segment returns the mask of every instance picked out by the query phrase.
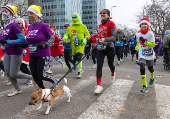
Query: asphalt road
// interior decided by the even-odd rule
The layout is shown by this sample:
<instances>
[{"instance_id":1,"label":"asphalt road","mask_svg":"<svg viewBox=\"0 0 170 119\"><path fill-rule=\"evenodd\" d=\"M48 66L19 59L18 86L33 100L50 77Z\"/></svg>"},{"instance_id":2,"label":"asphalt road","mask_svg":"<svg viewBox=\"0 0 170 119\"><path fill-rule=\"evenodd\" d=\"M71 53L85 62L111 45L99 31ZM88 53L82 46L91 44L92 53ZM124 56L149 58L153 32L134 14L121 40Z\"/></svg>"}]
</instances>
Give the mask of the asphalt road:
<instances>
[{"instance_id":1,"label":"asphalt road","mask_svg":"<svg viewBox=\"0 0 170 119\"><path fill-rule=\"evenodd\" d=\"M95 102L96 102L100 95L94 95L94 91L96 84L96 69L92 69L93 64L91 59L88 64L84 59L83 64L84 73L81 79L76 79L77 71L72 72L66 77L68 81L68 86L71 90L72 96L70 104L66 102L67 100L66 96L62 96L54 102L51 109L49 114L47 115L44 114L47 108L48 103L45 103L41 109L37 111L36 110L39 104L39 102L32 106L28 105L31 94L39 87L31 86L25 86L24 83L27 79L22 79L18 80L19 83L24 93L11 97L7 97L7 94L13 90L13 86L6 86L7 80L6 76L0 80L0 119L60 119L77 119L83 112L87 111L90 106ZM116 67L116 79L120 79L124 80L133 81L133 85L129 89L129 93L128 91L127 96L123 102L122 101L123 106L122 108L126 110L121 111L117 117L112 116L112 118L127 119L153 119L162 118L160 113L158 113L159 108L157 100L159 99L161 92L159 92L157 98L157 90L155 90L155 86L149 86L149 92L145 94L140 93L140 89L142 88L142 83L140 78L140 74L139 65L136 64L135 61L131 61L131 55L129 55L127 59L124 59L122 63L118 66L116 65L117 59L115 56L115 61L114 63ZM155 73L155 84L159 84L156 86L160 87L164 85L168 87L170 86L170 70L165 71L163 67L162 56L157 61L157 65L154 65ZM107 57L103 66L103 70L102 85L104 89L102 94L106 93L105 90L110 86L112 86L109 81L110 75L110 70L107 63ZM53 73L51 76L58 78L62 77L68 69L66 68L62 69L60 64L59 64L54 61L53 69ZM48 88L52 86L52 84L48 82L44 82L46 87ZM147 78L149 83L150 74L148 70L146 70ZM118 86L111 91L114 93L120 90ZM164 97L161 98L159 104L160 106L163 102L165 103ZM61 81L60 86L63 86L63 81ZM169 94L168 90L165 94ZM170 115L170 112L165 113ZM114 104L119 103L115 101ZM163 88L158 89L161 91ZM167 107L170 108L170 106Z\"/></svg>"}]
</instances>

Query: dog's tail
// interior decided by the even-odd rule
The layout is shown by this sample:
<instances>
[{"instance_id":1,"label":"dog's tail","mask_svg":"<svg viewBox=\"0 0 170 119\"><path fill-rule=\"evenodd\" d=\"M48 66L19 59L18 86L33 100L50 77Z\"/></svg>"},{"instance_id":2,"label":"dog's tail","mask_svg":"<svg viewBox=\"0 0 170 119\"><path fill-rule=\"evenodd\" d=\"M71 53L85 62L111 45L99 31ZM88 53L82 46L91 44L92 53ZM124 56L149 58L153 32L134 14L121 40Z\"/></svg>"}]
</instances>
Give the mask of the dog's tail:
<instances>
[{"instance_id":1,"label":"dog's tail","mask_svg":"<svg viewBox=\"0 0 170 119\"><path fill-rule=\"evenodd\" d=\"M68 79L64 78L65 84L64 84L67 88L67 80Z\"/></svg>"}]
</instances>

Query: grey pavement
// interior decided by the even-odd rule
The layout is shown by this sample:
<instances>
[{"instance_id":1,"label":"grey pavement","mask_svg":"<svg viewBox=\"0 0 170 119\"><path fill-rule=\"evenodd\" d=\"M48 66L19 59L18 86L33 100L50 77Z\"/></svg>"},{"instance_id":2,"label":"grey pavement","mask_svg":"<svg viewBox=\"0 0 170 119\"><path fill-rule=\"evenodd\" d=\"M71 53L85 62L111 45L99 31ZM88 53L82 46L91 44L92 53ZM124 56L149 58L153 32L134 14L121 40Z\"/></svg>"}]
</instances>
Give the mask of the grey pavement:
<instances>
[{"instance_id":1,"label":"grey pavement","mask_svg":"<svg viewBox=\"0 0 170 119\"><path fill-rule=\"evenodd\" d=\"M113 100L113 102L110 102L110 109L116 110L112 112L112 116L108 118L131 119L151 119L168 118L170 113L167 111L163 113L162 108L165 110L168 110L170 106L166 102L166 100L162 96L168 97L169 93L168 91L170 84L170 70L166 71L163 68L162 56L159 58L156 65L154 65L155 73L155 85L149 87L149 92L145 94L140 93L140 89L142 88L142 83L140 78L140 74L139 65L136 64L135 61L131 61L131 54L118 66L116 65L117 59L115 56L116 76L117 82L111 85L109 80L110 76L110 70L107 63L107 57L104 64L103 69L102 85L104 89L100 95L94 95L93 91L94 91L96 84L96 79L95 77L96 73L96 69L92 69L93 64L91 59L88 64L84 59L83 64L84 73L81 79L76 79L77 71L72 72L66 77L68 81L68 86L71 90L72 96L70 104L66 102L67 100L65 95L55 101L48 115L44 114L47 108L48 103L45 103L41 110L35 111L39 104L39 101L33 106L28 105L31 94L39 87L29 86L25 86L24 83L27 79L22 79L18 80L19 83L24 93L11 97L7 97L7 95L12 89L13 91L13 86L6 86L7 77L0 80L0 119L62 119L76 119L81 117L84 113L89 112L91 107L97 107L95 105L101 105L100 102L103 96L113 97L109 99ZM61 78L68 69L62 69L60 64L57 64L54 60L53 72L52 76L56 78ZM134 82L130 85L125 88L123 86L122 88L123 82ZM46 87L48 88L52 86L52 84L44 81ZM148 70L146 70L147 78L149 83L150 74ZM103 115L101 107L99 109L94 113L98 114L98 110ZM115 99L115 95L116 91L121 93L117 93L118 99ZM120 104L120 107L113 106L111 105ZM61 81L60 86L63 86L63 81ZM117 111L118 116L114 116L114 115ZM166 91L165 94L160 91ZM121 103L119 101L119 99L122 99ZM106 112L107 107L103 112ZM83 118L87 118L85 115ZM106 100L107 104L109 102ZM163 107L166 103L167 105ZM166 88L163 90L161 89ZM105 104L105 102L102 103ZM100 119L100 117L97 118Z\"/></svg>"}]
</instances>

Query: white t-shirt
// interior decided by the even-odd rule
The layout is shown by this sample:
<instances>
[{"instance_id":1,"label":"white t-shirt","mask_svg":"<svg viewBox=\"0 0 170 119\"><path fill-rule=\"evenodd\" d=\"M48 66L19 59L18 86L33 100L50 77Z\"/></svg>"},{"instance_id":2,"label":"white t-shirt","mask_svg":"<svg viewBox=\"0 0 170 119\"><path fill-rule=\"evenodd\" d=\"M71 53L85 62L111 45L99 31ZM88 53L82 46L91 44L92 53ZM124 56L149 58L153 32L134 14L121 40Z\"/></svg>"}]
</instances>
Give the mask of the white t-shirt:
<instances>
[{"instance_id":1,"label":"white t-shirt","mask_svg":"<svg viewBox=\"0 0 170 119\"><path fill-rule=\"evenodd\" d=\"M139 53L139 59L142 58L146 60L154 60L154 56L155 54L153 50L153 47L149 47L144 44L143 44L141 40L139 40L139 36L140 38L142 36L146 41L151 42L155 42L155 40L153 32L149 31L147 34L137 33L136 36L137 42L139 42L139 51L138 49Z\"/></svg>"}]
</instances>

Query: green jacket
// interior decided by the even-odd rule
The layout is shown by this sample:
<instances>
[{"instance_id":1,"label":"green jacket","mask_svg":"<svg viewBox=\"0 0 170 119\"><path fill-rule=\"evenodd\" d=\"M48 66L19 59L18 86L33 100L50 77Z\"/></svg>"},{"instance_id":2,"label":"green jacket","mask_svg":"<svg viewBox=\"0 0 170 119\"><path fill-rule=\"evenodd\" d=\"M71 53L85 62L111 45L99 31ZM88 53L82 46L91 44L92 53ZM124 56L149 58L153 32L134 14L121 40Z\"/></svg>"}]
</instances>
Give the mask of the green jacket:
<instances>
[{"instance_id":1,"label":"green jacket","mask_svg":"<svg viewBox=\"0 0 170 119\"><path fill-rule=\"evenodd\" d=\"M68 28L65 34L64 35L63 41L66 41L69 36L70 38L72 49L72 54L75 55L78 53L82 53L83 54L86 43L86 39L87 41L90 37L90 34L87 28L84 24L82 24L80 17L77 13L73 13L72 18L72 22L70 26ZM83 39L83 43L79 43L79 45L77 46L75 46L74 41L75 38L79 38L79 40ZM79 21L76 22L73 22L73 18L75 18Z\"/></svg>"}]
</instances>

